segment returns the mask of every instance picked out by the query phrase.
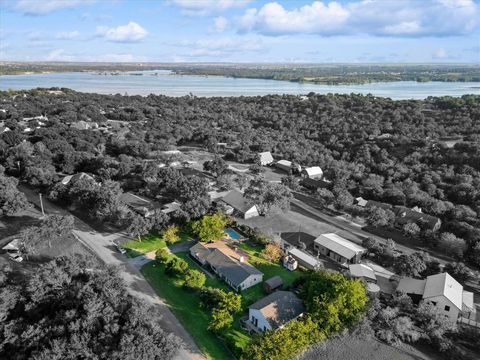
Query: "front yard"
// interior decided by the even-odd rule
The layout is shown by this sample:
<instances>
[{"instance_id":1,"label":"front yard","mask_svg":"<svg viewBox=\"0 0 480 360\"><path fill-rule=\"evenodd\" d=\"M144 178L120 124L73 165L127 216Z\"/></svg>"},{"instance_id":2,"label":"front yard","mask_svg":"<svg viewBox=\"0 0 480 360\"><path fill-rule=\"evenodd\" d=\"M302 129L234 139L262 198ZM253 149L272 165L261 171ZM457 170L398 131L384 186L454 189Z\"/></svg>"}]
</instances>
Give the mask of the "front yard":
<instances>
[{"instance_id":1,"label":"front yard","mask_svg":"<svg viewBox=\"0 0 480 360\"><path fill-rule=\"evenodd\" d=\"M212 359L225 359L234 357L227 347L227 343L238 352L245 348L250 340L250 335L240 327L240 318L246 315L249 305L265 296L261 283L242 292L242 311L234 316L234 321L231 327L223 334L224 340L207 330L210 319L210 309L200 308L200 299L198 293L183 288L183 279L168 276L164 273L165 267L152 262L142 267L142 272L155 290L167 303L173 313L195 340L200 349ZM263 247L242 243L241 248L250 254L250 263L264 273L264 281L275 275L282 277L285 286L291 285L293 281L303 275L301 271L290 272L284 268L280 264L272 263L260 257L260 253ZM234 291L215 276L211 277L207 276L206 287L214 287L229 291ZM188 252L181 252L171 256L177 256L185 260L191 269L199 270L200 266L189 256Z\"/></svg>"},{"instance_id":2,"label":"front yard","mask_svg":"<svg viewBox=\"0 0 480 360\"><path fill-rule=\"evenodd\" d=\"M166 247L167 245L161 234L156 233L152 233L141 237L141 242L137 239L132 239L121 246L127 251L127 256L132 258L150 252ZM179 242L187 240L190 238L190 234L184 232L180 232L180 238Z\"/></svg>"}]
</instances>

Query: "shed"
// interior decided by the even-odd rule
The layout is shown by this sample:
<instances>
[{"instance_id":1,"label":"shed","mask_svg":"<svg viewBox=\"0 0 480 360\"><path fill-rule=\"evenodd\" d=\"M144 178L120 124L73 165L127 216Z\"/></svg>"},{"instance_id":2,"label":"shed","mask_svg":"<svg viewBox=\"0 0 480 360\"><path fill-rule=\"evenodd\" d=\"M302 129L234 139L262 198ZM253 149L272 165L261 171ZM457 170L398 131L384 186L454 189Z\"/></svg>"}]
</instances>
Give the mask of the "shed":
<instances>
[{"instance_id":1,"label":"shed","mask_svg":"<svg viewBox=\"0 0 480 360\"><path fill-rule=\"evenodd\" d=\"M335 233L321 234L314 242L314 248L320 254L322 254L341 264L350 264L359 263L361 257L366 251L366 249L350 241L345 239Z\"/></svg>"},{"instance_id":2,"label":"shed","mask_svg":"<svg viewBox=\"0 0 480 360\"><path fill-rule=\"evenodd\" d=\"M370 267L364 264L350 264L349 267L350 275L356 278L361 278L368 282L371 282L376 283L377 281L376 276L373 269Z\"/></svg>"},{"instance_id":3,"label":"shed","mask_svg":"<svg viewBox=\"0 0 480 360\"><path fill-rule=\"evenodd\" d=\"M258 154L260 160L260 164L263 166L268 165L274 162L273 156L272 156L270 152L263 152Z\"/></svg>"},{"instance_id":4,"label":"shed","mask_svg":"<svg viewBox=\"0 0 480 360\"><path fill-rule=\"evenodd\" d=\"M310 270L316 270L322 267L322 265L320 261L316 258L312 256L307 253L300 250L296 248L292 248L288 250L289 254L298 261L298 264L303 267Z\"/></svg>"},{"instance_id":5,"label":"shed","mask_svg":"<svg viewBox=\"0 0 480 360\"><path fill-rule=\"evenodd\" d=\"M267 280L263 283L263 287L266 292L270 293L282 287L283 285L283 281L281 277L279 276L274 276Z\"/></svg>"}]
</instances>

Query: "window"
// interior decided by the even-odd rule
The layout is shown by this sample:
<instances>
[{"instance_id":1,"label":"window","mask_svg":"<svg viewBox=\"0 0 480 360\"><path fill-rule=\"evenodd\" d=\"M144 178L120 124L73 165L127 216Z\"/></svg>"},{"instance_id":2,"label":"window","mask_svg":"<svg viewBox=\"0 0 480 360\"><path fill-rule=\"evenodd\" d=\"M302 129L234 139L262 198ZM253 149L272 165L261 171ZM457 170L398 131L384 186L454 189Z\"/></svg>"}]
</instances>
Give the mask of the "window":
<instances>
[{"instance_id":1,"label":"window","mask_svg":"<svg viewBox=\"0 0 480 360\"><path fill-rule=\"evenodd\" d=\"M437 304L437 302L436 301L432 301L432 303L435 307Z\"/></svg>"},{"instance_id":2,"label":"window","mask_svg":"<svg viewBox=\"0 0 480 360\"><path fill-rule=\"evenodd\" d=\"M446 305L445 304L444 310L448 312L450 310L450 306Z\"/></svg>"}]
</instances>

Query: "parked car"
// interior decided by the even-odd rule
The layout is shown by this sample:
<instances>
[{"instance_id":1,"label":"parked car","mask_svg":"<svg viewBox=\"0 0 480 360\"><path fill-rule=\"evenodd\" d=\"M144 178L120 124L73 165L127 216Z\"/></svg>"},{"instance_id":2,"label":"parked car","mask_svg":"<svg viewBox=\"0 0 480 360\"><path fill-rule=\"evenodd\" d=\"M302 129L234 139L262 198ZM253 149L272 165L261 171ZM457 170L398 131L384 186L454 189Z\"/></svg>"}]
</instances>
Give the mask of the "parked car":
<instances>
[{"instance_id":1,"label":"parked car","mask_svg":"<svg viewBox=\"0 0 480 360\"><path fill-rule=\"evenodd\" d=\"M23 257L20 254L16 253L9 253L9 258L14 261L17 262L21 262L23 261Z\"/></svg>"},{"instance_id":2,"label":"parked car","mask_svg":"<svg viewBox=\"0 0 480 360\"><path fill-rule=\"evenodd\" d=\"M117 244L115 244L116 247L118 251L122 254L126 254L127 251L124 248Z\"/></svg>"}]
</instances>

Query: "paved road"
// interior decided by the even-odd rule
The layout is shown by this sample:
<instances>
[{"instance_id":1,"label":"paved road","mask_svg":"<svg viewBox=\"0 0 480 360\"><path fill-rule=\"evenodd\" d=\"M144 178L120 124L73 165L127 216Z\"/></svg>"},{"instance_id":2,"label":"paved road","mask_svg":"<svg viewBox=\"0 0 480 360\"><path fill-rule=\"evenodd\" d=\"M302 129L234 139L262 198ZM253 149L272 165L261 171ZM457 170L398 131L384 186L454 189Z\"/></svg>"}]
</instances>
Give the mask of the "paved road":
<instances>
[{"instance_id":1,"label":"paved road","mask_svg":"<svg viewBox=\"0 0 480 360\"><path fill-rule=\"evenodd\" d=\"M183 327L175 317L165 303L155 292L144 278L137 267L130 264L125 256L118 252L112 242L124 240L124 235L117 233L100 233L75 216L75 227L73 233L77 239L90 249L103 261L107 264L117 266L120 275L125 282L128 289L131 294L140 299L153 306L160 316L159 320L163 329L174 334L183 340L185 346L179 352L176 360L201 359L205 359L201 352L190 335ZM43 201L46 214L52 214L73 215L66 210L55 205L44 198ZM37 193L30 189L20 185L19 189L25 193L29 201L39 207L39 198Z\"/></svg>"},{"instance_id":2,"label":"paved road","mask_svg":"<svg viewBox=\"0 0 480 360\"><path fill-rule=\"evenodd\" d=\"M328 223L335 226L356 236L357 240L351 239L351 240L361 245L362 240L368 237L375 239L381 243L386 243L386 239L367 232L358 227L358 225L348 222L340 218L328 215L318 209L306 204L305 202L311 200L306 195L295 193L295 197L291 203L291 207L292 211L299 212L314 219ZM397 243L397 249L406 255L422 250L421 248L415 249ZM425 251L429 252L432 259L437 261L442 264L449 262L445 260L432 255L426 248Z\"/></svg>"}]
</instances>

